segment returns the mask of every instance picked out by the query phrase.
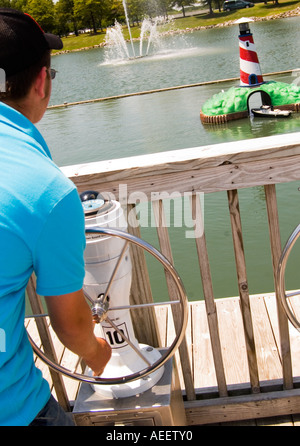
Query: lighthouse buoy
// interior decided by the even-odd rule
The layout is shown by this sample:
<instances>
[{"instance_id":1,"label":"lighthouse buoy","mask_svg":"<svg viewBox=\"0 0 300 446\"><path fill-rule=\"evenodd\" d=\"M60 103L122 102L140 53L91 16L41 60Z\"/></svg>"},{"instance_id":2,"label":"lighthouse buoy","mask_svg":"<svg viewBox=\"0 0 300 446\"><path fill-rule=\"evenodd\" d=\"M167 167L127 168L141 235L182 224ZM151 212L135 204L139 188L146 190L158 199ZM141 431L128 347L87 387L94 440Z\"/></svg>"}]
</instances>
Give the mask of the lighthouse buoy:
<instances>
[{"instance_id":1,"label":"lighthouse buoy","mask_svg":"<svg viewBox=\"0 0 300 446\"><path fill-rule=\"evenodd\" d=\"M265 82L263 78L257 53L255 48L253 36L250 30L249 23L255 21L250 18L242 18L234 22L239 25L239 37L240 73L240 85L238 86L229 88L226 92L222 91L214 95L204 103L200 112L200 119L203 124L222 124L234 120L248 117L251 114L249 110L249 100L253 93L260 92L261 105L275 106L280 109L287 109L296 112L300 112L300 87L280 82L271 81Z\"/></svg>"},{"instance_id":2,"label":"lighthouse buoy","mask_svg":"<svg viewBox=\"0 0 300 446\"><path fill-rule=\"evenodd\" d=\"M263 83L263 78L257 54L254 43L253 35L250 30L249 25L249 21L254 21L251 19L241 18L234 23L239 24L240 35L239 36L239 44L240 66L240 86L249 86L258 85Z\"/></svg>"}]
</instances>

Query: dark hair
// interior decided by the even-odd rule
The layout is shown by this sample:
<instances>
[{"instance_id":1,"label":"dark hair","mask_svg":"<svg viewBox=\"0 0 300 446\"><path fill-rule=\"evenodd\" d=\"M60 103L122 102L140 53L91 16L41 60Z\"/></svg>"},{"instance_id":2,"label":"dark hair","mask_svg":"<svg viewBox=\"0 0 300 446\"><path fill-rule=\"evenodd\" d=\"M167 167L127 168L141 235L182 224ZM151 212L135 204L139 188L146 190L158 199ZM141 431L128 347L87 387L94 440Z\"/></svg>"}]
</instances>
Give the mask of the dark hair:
<instances>
[{"instance_id":1,"label":"dark hair","mask_svg":"<svg viewBox=\"0 0 300 446\"><path fill-rule=\"evenodd\" d=\"M46 50L46 51L40 60L36 63L16 74L6 77L6 87L5 92L0 92L0 100L9 100L7 99L17 100L21 99L25 97L29 91L33 83L41 69L45 66L49 69L51 62L50 50Z\"/></svg>"}]
</instances>

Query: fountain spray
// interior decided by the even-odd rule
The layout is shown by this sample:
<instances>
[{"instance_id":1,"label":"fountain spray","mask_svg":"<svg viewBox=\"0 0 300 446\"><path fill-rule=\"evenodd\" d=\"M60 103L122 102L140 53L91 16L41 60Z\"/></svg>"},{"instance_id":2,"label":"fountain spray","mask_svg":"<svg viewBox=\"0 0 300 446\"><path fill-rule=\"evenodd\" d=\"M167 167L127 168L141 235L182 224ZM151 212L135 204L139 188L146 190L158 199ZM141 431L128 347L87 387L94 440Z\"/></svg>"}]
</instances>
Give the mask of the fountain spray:
<instances>
[{"instance_id":1,"label":"fountain spray","mask_svg":"<svg viewBox=\"0 0 300 446\"><path fill-rule=\"evenodd\" d=\"M129 33L130 40L133 53L133 57L135 58L135 52L132 38L131 33L129 20L128 15L126 2L127 1L123 0L123 4L125 15L127 26Z\"/></svg>"}]
</instances>

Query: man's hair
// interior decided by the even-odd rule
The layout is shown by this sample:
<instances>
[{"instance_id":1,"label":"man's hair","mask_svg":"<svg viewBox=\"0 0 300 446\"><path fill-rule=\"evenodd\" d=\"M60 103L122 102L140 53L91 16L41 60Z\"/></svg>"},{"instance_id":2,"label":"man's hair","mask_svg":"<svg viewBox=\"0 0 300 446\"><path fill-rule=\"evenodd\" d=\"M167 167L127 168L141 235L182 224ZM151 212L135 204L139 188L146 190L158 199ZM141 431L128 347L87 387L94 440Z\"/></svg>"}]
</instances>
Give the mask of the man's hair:
<instances>
[{"instance_id":1,"label":"man's hair","mask_svg":"<svg viewBox=\"0 0 300 446\"><path fill-rule=\"evenodd\" d=\"M51 61L50 50L46 50L46 51L40 60L36 63L16 74L6 77L6 85L5 92L0 92L0 101L11 100L18 100L22 99L26 96L30 89L39 72L44 66L50 68Z\"/></svg>"}]
</instances>

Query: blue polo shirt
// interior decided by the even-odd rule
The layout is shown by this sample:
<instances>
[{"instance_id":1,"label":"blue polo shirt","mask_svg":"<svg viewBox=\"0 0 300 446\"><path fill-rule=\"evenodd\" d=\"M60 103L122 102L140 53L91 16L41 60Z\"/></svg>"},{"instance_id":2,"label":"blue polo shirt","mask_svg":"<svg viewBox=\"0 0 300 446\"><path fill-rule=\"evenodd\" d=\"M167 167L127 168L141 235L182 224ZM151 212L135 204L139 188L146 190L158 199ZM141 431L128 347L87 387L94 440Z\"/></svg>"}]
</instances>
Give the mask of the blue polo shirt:
<instances>
[{"instance_id":1,"label":"blue polo shirt","mask_svg":"<svg viewBox=\"0 0 300 446\"><path fill-rule=\"evenodd\" d=\"M46 296L66 294L81 289L84 277L84 265L83 254L85 245L83 209L75 186L52 161L48 147L37 128L22 114L10 107L0 102L0 266L0 425L20 426L29 424L50 398L49 384L43 379L41 372L34 365L33 354L24 326L25 304L25 290L30 276L34 272L37 278L37 293Z\"/></svg>"}]
</instances>

